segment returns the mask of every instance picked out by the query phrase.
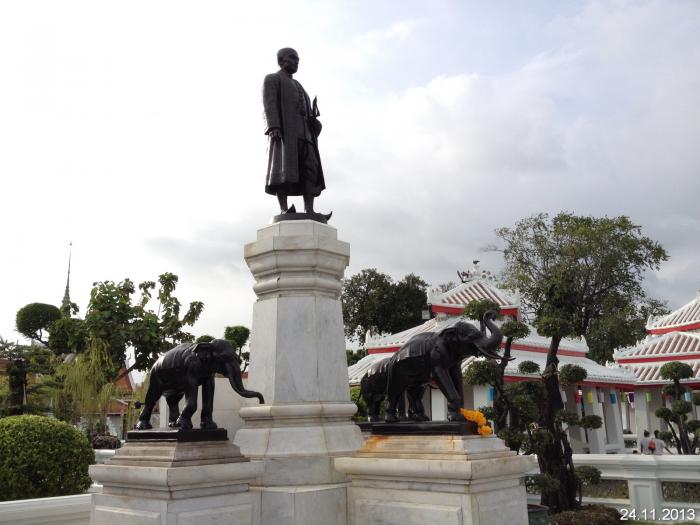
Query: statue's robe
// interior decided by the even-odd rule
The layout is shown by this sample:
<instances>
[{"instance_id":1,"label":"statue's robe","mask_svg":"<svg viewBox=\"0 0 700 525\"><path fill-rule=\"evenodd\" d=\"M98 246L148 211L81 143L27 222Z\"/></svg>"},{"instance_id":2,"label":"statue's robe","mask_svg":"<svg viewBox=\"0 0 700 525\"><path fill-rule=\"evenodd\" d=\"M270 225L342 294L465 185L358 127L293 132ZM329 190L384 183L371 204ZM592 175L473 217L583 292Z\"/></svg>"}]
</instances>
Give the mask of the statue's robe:
<instances>
[{"instance_id":1,"label":"statue's robe","mask_svg":"<svg viewBox=\"0 0 700 525\"><path fill-rule=\"evenodd\" d=\"M269 156L265 189L268 194L302 195L307 193L317 197L325 187L324 177L317 145L317 137L320 132L320 123L312 114L310 99L300 83L282 71L265 76L263 87L263 100L266 135L273 128L280 128L282 140L269 139Z\"/></svg>"}]
</instances>

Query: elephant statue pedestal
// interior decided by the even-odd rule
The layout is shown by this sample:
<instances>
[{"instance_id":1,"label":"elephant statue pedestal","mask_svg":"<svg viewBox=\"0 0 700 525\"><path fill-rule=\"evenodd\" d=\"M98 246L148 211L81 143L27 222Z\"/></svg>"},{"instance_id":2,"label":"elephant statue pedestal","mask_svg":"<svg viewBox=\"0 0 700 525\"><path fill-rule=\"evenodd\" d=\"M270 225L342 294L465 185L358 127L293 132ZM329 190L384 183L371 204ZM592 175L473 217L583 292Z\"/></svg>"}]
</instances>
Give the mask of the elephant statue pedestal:
<instances>
[{"instance_id":1,"label":"elephant statue pedestal","mask_svg":"<svg viewBox=\"0 0 700 525\"><path fill-rule=\"evenodd\" d=\"M404 434L385 435L371 434L354 457L335 458L335 468L350 477L351 484L348 490L348 525L367 525L371 524L398 525L425 523L437 523L449 525L528 525L526 494L522 479L536 464L534 457L518 455L508 449L498 437L471 435L472 430L467 428L468 436L449 430L454 423L447 423L442 431L438 430L431 434L409 432L413 423L404 423Z\"/></svg>"},{"instance_id":2,"label":"elephant statue pedestal","mask_svg":"<svg viewBox=\"0 0 700 525\"><path fill-rule=\"evenodd\" d=\"M264 466L241 455L239 449L229 441L225 429L189 430L153 429L129 432L127 444L116 451L113 457L104 464L90 466L90 474L93 480L102 485L102 492L92 494L91 525L158 525L174 523L181 525L193 525L203 523L222 523L260 525L260 495L249 490L249 486L262 472Z\"/></svg>"},{"instance_id":3,"label":"elephant statue pedestal","mask_svg":"<svg viewBox=\"0 0 700 525\"><path fill-rule=\"evenodd\" d=\"M243 406L239 413L245 425L237 431L234 442L245 456L264 461L265 469L258 485L250 488L261 493L262 521L265 525L338 524L346 525L346 501L347 479L333 468L333 457L353 454L362 444L361 430L350 419L358 408L350 399L343 322L340 298L343 273L349 262L349 244L338 240L336 228L310 220L281 221L258 230L257 241L245 245L245 258L255 280L253 288L257 296L253 311L250 348L250 363L247 387L264 395L265 405Z\"/></svg>"}]
</instances>

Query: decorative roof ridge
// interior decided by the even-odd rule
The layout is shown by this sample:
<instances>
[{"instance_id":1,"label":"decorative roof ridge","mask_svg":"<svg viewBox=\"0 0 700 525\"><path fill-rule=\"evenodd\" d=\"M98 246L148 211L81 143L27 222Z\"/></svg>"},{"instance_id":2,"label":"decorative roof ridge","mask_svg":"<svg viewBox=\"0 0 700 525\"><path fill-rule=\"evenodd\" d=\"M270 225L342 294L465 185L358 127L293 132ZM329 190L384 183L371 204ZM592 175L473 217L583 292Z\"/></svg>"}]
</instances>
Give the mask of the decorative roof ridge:
<instances>
[{"instance_id":1,"label":"decorative roof ridge","mask_svg":"<svg viewBox=\"0 0 700 525\"><path fill-rule=\"evenodd\" d=\"M665 321L669 320L677 316L685 310L695 305L700 304L700 291L698 291L695 298L694 298L685 304L665 315L656 317L651 317L649 318L645 327L647 331L662 328L669 328L680 327L697 322L698 319L673 324L665 325L661 324Z\"/></svg>"},{"instance_id":2,"label":"decorative roof ridge","mask_svg":"<svg viewBox=\"0 0 700 525\"><path fill-rule=\"evenodd\" d=\"M493 280L484 277L480 275L475 275L467 277L460 283L456 286L446 291L441 291L436 287L429 288L427 294L428 304L446 304L443 299L468 289L478 284L482 284L492 290L497 294L501 296L508 302L507 306L518 307L521 305L516 293L514 297L511 292L504 289L494 284Z\"/></svg>"},{"instance_id":3,"label":"decorative roof ridge","mask_svg":"<svg viewBox=\"0 0 700 525\"><path fill-rule=\"evenodd\" d=\"M432 326L439 327L446 327L461 320L467 320L475 324L479 321L469 319L459 316L455 316L442 319L436 317L416 326L395 334L391 334L367 340L365 344L365 349L384 348L396 346L406 337L415 333L421 333L429 330ZM530 330L530 334L523 338L513 341L514 345L519 345L547 348L549 344L536 339L548 339L544 336L540 335L534 327L528 324ZM577 340L569 338L564 338L560 343L560 349L569 351L580 352L583 357L588 353L588 347L584 340ZM504 321L501 320L495 320L496 325L500 326Z\"/></svg>"},{"instance_id":4,"label":"decorative roof ridge","mask_svg":"<svg viewBox=\"0 0 700 525\"><path fill-rule=\"evenodd\" d=\"M648 355L628 355L633 352L669 339L676 337L685 337L693 339L700 340L700 333L689 332L676 330L652 337L647 336L642 342L637 345L628 347L614 351L613 355L613 359L623 358L628 359L644 359L650 356ZM682 355L686 353L697 353L695 352L678 352L671 355ZM658 354L649 354L653 356Z\"/></svg>"}]
</instances>

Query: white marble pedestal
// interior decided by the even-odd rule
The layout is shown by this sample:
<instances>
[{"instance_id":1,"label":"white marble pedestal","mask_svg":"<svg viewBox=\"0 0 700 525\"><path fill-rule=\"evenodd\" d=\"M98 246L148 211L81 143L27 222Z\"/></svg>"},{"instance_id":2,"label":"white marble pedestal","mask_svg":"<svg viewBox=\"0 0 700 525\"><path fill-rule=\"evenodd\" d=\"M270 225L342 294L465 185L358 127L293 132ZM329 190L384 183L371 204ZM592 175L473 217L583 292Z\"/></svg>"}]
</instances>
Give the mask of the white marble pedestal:
<instances>
[{"instance_id":1,"label":"white marble pedestal","mask_svg":"<svg viewBox=\"0 0 700 525\"><path fill-rule=\"evenodd\" d=\"M348 491L348 525L421 525L429 523L445 525L527 525L528 521L525 489L521 481L525 473L532 468L532 458L518 455L506 448L501 440L495 437L449 435L400 435L384 436L372 435L365 442L361 450L352 457L335 458L335 467L350 477L351 485Z\"/></svg>"},{"instance_id":2,"label":"white marble pedestal","mask_svg":"<svg viewBox=\"0 0 700 525\"><path fill-rule=\"evenodd\" d=\"M249 482L261 474L264 466L259 462L252 462L241 455L237 447L226 441L187 442L145 441L129 442L104 464L90 466L90 476L103 485L102 492L92 495L91 525L212 525L224 523L234 525L260 525L259 494L249 492Z\"/></svg>"},{"instance_id":3,"label":"white marble pedestal","mask_svg":"<svg viewBox=\"0 0 700 525\"><path fill-rule=\"evenodd\" d=\"M245 246L245 258L255 279L254 290L258 297L254 310L250 348L251 356L247 388L264 394L266 405L242 407L239 414L246 424L236 434L234 441L244 455L264 461L265 471L251 490L261 492L261 520L266 525L347 525L346 507L347 479L333 468L333 457L353 454L362 445L361 431L350 419L357 407L350 401L340 294L343 273L349 261L349 244L338 240L335 228L309 220L279 222L258 230L256 241Z\"/></svg>"}]
</instances>

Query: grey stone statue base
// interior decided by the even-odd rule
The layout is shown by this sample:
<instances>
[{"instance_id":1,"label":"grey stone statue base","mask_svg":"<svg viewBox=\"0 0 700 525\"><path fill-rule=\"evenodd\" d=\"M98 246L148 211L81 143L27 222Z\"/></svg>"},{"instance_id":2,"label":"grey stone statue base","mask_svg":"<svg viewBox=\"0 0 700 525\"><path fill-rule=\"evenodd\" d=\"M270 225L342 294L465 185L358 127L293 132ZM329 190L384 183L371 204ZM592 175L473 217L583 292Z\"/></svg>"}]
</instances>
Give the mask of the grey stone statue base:
<instances>
[{"instance_id":1,"label":"grey stone statue base","mask_svg":"<svg viewBox=\"0 0 700 525\"><path fill-rule=\"evenodd\" d=\"M193 525L205 523L260 524L260 501L258 495L249 493L249 483L262 473L263 465L243 457L238 448L227 441L180 442L171 440L139 440L127 442L106 464L90 466L90 476L102 486L102 491L92 495L91 525Z\"/></svg>"},{"instance_id":2,"label":"grey stone statue base","mask_svg":"<svg viewBox=\"0 0 700 525\"><path fill-rule=\"evenodd\" d=\"M421 525L427 523L437 523L447 525L527 525L528 521L525 489L521 478L534 466L532 457L518 455L506 448L501 440L495 437L455 435L371 435L353 457L335 458L335 467L352 479L348 493L348 525Z\"/></svg>"},{"instance_id":3,"label":"grey stone statue base","mask_svg":"<svg viewBox=\"0 0 700 525\"><path fill-rule=\"evenodd\" d=\"M337 239L336 229L312 220L291 220L277 223L258 230L256 241L245 246L245 259L255 279L254 290L258 298L254 306L251 336L251 360L247 387L263 394L266 405L241 407L240 415L246 424L235 435L234 443L251 459L264 461L265 470L251 490L259 492L261 499L261 521L267 525L347 525L346 508L347 478L333 468L333 458L353 454L361 445L361 431L350 419L357 407L350 401L340 294L342 277L349 260L349 245Z\"/></svg>"}]
</instances>

